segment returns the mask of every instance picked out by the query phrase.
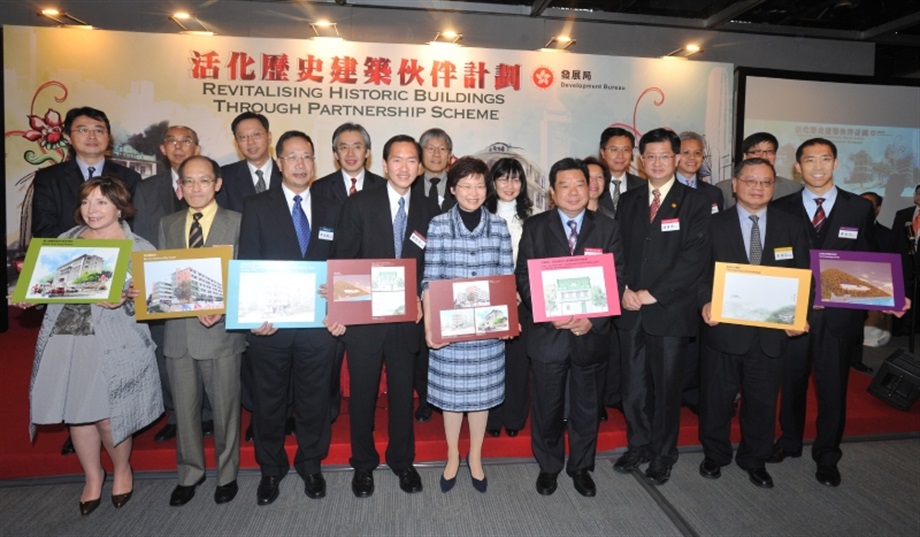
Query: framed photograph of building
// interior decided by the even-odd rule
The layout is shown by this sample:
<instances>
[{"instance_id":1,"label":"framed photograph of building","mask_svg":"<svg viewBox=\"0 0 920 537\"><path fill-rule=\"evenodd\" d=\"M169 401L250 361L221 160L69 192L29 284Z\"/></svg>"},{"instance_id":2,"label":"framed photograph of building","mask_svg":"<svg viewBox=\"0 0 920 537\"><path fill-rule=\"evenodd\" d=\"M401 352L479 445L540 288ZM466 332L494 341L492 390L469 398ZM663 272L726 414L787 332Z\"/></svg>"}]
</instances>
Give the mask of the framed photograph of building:
<instances>
[{"instance_id":1,"label":"framed photograph of building","mask_svg":"<svg viewBox=\"0 0 920 537\"><path fill-rule=\"evenodd\" d=\"M233 255L233 247L228 245L213 247L134 252L132 258L134 269L134 286L143 292L135 300L136 317L141 320L192 317L202 315L224 314L225 308L227 273L228 264Z\"/></svg>"},{"instance_id":2,"label":"framed photograph of building","mask_svg":"<svg viewBox=\"0 0 920 537\"><path fill-rule=\"evenodd\" d=\"M131 240L103 240L34 238L31 242L12 298L13 302L42 303L80 303L119 302L127 276L132 244Z\"/></svg>"},{"instance_id":3,"label":"framed photograph of building","mask_svg":"<svg viewBox=\"0 0 920 537\"><path fill-rule=\"evenodd\" d=\"M323 326L322 321L326 313L326 300L318 291L325 285L327 276L326 261L284 261L232 260L229 265L227 310L225 322L228 329L248 329L257 328L267 321L277 328L315 328Z\"/></svg>"},{"instance_id":4,"label":"framed photograph of building","mask_svg":"<svg viewBox=\"0 0 920 537\"><path fill-rule=\"evenodd\" d=\"M714 322L779 329L804 330L806 325L812 272L807 269L790 268L716 262L710 316Z\"/></svg>"},{"instance_id":5,"label":"framed photograph of building","mask_svg":"<svg viewBox=\"0 0 920 537\"><path fill-rule=\"evenodd\" d=\"M412 321L417 320L418 306L416 287L416 259L354 259L352 260L328 260L328 276L327 276L329 299L327 303L329 319L347 326L354 325Z\"/></svg>"},{"instance_id":6,"label":"framed photograph of building","mask_svg":"<svg viewBox=\"0 0 920 537\"><path fill-rule=\"evenodd\" d=\"M516 336L520 334L517 310L517 296L514 274L499 276L433 281L429 283L428 296L431 317L430 322L435 340L443 342L490 339Z\"/></svg>"},{"instance_id":7,"label":"framed photograph of building","mask_svg":"<svg viewBox=\"0 0 920 537\"><path fill-rule=\"evenodd\" d=\"M865 252L818 250L811 250L811 265L816 284L815 305L824 307L892 311L900 311L905 306L905 294L902 261L900 254Z\"/></svg>"},{"instance_id":8,"label":"framed photograph of building","mask_svg":"<svg viewBox=\"0 0 920 537\"><path fill-rule=\"evenodd\" d=\"M621 315L620 302L613 253L597 255L571 256L528 260L528 264L532 303L535 323L560 320L571 318L589 318Z\"/></svg>"}]
</instances>

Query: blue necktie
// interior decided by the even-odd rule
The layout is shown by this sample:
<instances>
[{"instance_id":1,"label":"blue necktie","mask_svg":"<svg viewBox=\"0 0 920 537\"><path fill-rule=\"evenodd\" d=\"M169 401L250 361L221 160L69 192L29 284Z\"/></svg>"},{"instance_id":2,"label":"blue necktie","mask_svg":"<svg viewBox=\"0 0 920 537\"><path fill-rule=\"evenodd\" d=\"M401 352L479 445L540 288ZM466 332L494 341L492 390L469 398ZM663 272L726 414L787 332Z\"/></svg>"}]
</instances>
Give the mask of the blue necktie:
<instances>
[{"instance_id":1,"label":"blue necktie","mask_svg":"<svg viewBox=\"0 0 920 537\"><path fill-rule=\"evenodd\" d=\"M398 204L399 206L393 223L394 245L395 257L400 258L402 253L403 239L406 231L407 215L405 211L405 199L400 196Z\"/></svg>"},{"instance_id":2,"label":"blue necktie","mask_svg":"<svg viewBox=\"0 0 920 537\"><path fill-rule=\"evenodd\" d=\"M302 255L305 256L309 245L311 230L309 222L301 205L302 197L299 195L294 195L294 206L292 212L292 217Z\"/></svg>"}]
</instances>

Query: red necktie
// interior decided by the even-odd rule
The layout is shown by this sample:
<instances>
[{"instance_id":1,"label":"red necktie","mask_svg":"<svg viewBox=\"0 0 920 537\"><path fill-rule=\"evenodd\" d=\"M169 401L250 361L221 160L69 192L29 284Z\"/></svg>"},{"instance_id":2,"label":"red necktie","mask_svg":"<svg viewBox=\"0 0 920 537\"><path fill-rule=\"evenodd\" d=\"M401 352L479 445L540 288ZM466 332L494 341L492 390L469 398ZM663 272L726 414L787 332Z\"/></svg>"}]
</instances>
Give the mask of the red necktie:
<instances>
[{"instance_id":1,"label":"red necktie","mask_svg":"<svg viewBox=\"0 0 920 537\"><path fill-rule=\"evenodd\" d=\"M816 231L820 231L822 227L826 220L826 215L822 205L826 198L815 198L814 202L818 205L812 221L813 226Z\"/></svg>"},{"instance_id":2,"label":"red necktie","mask_svg":"<svg viewBox=\"0 0 920 537\"><path fill-rule=\"evenodd\" d=\"M660 201L661 195L659 189L654 189L652 192L653 196L653 200L650 206L650 222L654 221L655 218L660 207Z\"/></svg>"},{"instance_id":3,"label":"red necktie","mask_svg":"<svg viewBox=\"0 0 920 537\"><path fill-rule=\"evenodd\" d=\"M353 195L357 192L356 185L357 179L353 177L351 179L351 185L349 191L349 196Z\"/></svg>"}]
</instances>

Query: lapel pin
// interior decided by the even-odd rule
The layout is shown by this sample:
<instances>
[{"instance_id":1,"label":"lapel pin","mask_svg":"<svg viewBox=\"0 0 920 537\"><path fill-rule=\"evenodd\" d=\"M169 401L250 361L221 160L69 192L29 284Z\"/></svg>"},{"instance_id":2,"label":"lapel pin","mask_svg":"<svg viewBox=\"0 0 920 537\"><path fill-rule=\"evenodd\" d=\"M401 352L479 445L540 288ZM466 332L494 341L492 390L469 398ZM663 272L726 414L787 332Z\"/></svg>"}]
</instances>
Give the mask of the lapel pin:
<instances>
[{"instance_id":1,"label":"lapel pin","mask_svg":"<svg viewBox=\"0 0 920 537\"><path fill-rule=\"evenodd\" d=\"M678 204L676 203L672 203L671 205L672 209L675 208L677 208Z\"/></svg>"}]
</instances>

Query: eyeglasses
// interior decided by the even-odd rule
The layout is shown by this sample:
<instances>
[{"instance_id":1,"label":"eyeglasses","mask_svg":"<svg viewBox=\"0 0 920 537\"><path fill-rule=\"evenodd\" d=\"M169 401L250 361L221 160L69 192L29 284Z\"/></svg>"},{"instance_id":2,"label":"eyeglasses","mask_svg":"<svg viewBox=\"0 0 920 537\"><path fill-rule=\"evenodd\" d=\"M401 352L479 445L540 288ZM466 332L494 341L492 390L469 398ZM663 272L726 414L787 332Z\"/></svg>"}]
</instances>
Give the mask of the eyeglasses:
<instances>
[{"instance_id":1,"label":"eyeglasses","mask_svg":"<svg viewBox=\"0 0 920 537\"><path fill-rule=\"evenodd\" d=\"M774 156L776 155L776 151L767 149L758 149L756 150L752 150L745 153L746 155L750 155L755 157Z\"/></svg>"},{"instance_id":2,"label":"eyeglasses","mask_svg":"<svg viewBox=\"0 0 920 537\"><path fill-rule=\"evenodd\" d=\"M190 138L185 138L179 139L173 138L169 138L165 140L164 145L171 145L175 147L181 146L188 147L196 144L196 142Z\"/></svg>"},{"instance_id":3,"label":"eyeglasses","mask_svg":"<svg viewBox=\"0 0 920 537\"><path fill-rule=\"evenodd\" d=\"M426 146L424 149L425 152L431 154L439 153L443 154L447 154L451 151L448 147Z\"/></svg>"},{"instance_id":4,"label":"eyeglasses","mask_svg":"<svg viewBox=\"0 0 920 537\"><path fill-rule=\"evenodd\" d=\"M101 137L107 134L107 129L100 127L92 127L80 126L80 127L73 128L71 132L80 134L82 136L88 136L90 133L97 137Z\"/></svg>"},{"instance_id":5,"label":"eyeglasses","mask_svg":"<svg viewBox=\"0 0 920 537\"><path fill-rule=\"evenodd\" d=\"M263 131L259 132L256 132L244 135L237 135L235 138L238 143L246 143L251 141L256 142L261 141L265 135L267 131Z\"/></svg>"},{"instance_id":6,"label":"eyeglasses","mask_svg":"<svg viewBox=\"0 0 920 537\"><path fill-rule=\"evenodd\" d=\"M703 152L698 150L696 151L687 150L680 152L682 156L699 158L703 157Z\"/></svg>"},{"instance_id":7,"label":"eyeglasses","mask_svg":"<svg viewBox=\"0 0 920 537\"><path fill-rule=\"evenodd\" d=\"M617 146L610 146L603 148L603 151L613 153L632 153L633 149L632 147L624 146L623 147Z\"/></svg>"},{"instance_id":8,"label":"eyeglasses","mask_svg":"<svg viewBox=\"0 0 920 537\"><path fill-rule=\"evenodd\" d=\"M183 187L190 187L199 186L205 188L209 187L217 182L212 178L204 178L198 179L184 178L179 181Z\"/></svg>"},{"instance_id":9,"label":"eyeglasses","mask_svg":"<svg viewBox=\"0 0 920 537\"><path fill-rule=\"evenodd\" d=\"M740 183L744 184L746 188L751 188L756 187L763 188L772 187L774 183L774 180L765 180L743 179L739 179Z\"/></svg>"},{"instance_id":10,"label":"eyeglasses","mask_svg":"<svg viewBox=\"0 0 920 537\"><path fill-rule=\"evenodd\" d=\"M341 153L347 153L350 151L357 153L359 153L365 150L365 145L360 143L359 143L349 145L347 144L341 144L337 146L337 151Z\"/></svg>"},{"instance_id":11,"label":"eyeglasses","mask_svg":"<svg viewBox=\"0 0 920 537\"><path fill-rule=\"evenodd\" d=\"M292 162L306 162L314 159L314 156L310 154L299 154L301 155L293 154L288 155L279 157L280 161L281 160Z\"/></svg>"},{"instance_id":12,"label":"eyeglasses","mask_svg":"<svg viewBox=\"0 0 920 537\"><path fill-rule=\"evenodd\" d=\"M653 162L668 162L674 158L674 155L669 155L662 154L658 155L643 155L642 158L645 162L655 163Z\"/></svg>"},{"instance_id":13,"label":"eyeglasses","mask_svg":"<svg viewBox=\"0 0 920 537\"><path fill-rule=\"evenodd\" d=\"M520 177L514 177L502 176L495 179L495 182L503 184L521 184L521 180Z\"/></svg>"}]
</instances>

